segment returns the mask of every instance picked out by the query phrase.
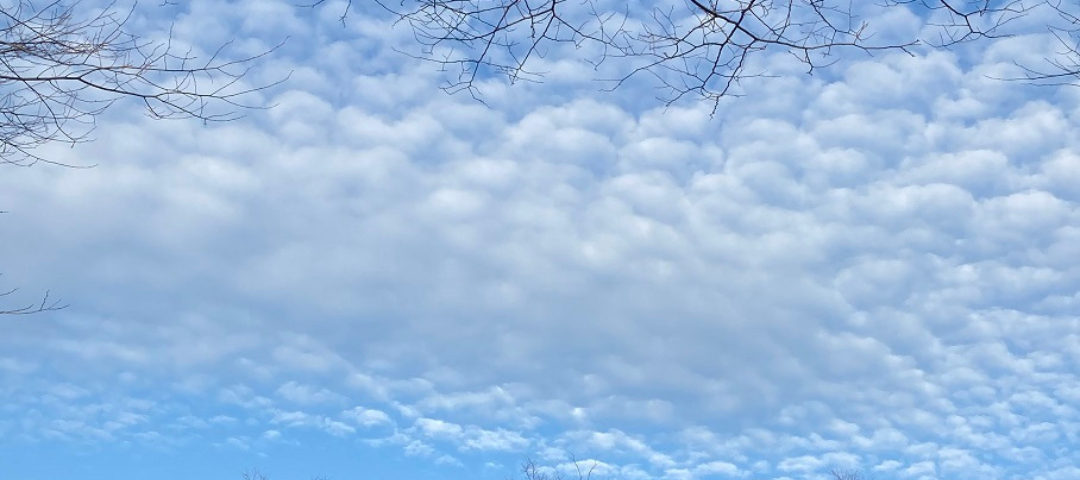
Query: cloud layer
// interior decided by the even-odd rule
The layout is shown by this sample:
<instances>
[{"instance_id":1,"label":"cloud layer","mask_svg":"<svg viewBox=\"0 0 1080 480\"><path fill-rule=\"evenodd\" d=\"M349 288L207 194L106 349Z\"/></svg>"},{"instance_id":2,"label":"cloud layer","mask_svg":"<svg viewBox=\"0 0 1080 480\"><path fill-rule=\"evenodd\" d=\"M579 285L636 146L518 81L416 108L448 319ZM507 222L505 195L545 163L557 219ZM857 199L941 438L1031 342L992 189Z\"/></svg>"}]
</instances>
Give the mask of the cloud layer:
<instances>
[{"instance_id":1,"label":"cloud layer","mask_svg":"<svg viewBox=\"0 0 1080 480\"><path fill-rule=\"evenodd\" d=\"M417 459L440 478L503 478L526 453L547 465L572 468L572 458L596 463L596 474L621 478L813 478L831 467L859 468L894 479L1075 478L1080 267L1080 104L1074 90L1037 88L987 78L1015 70L1009 51L1054 47L1042 34L1003 39L978 52L931 52L848 59L823 77L762 78L711 116L711 106L689 102L662 109L646 98L596 92L586 76L506 87L494 79L483 90L487 104L438 92L439 74L388 49L410 40L375 17L353 16L343 27L326 9L302 13L277 2L239 2L210 22L209 3L193 2L175 29L182 36L195 20L207 43L241 32L255 49L288 32L298 38L256 76L294 70L292 81L267 94L276 107L231 124L161 123L117 112L91 145L50 149L47 155L97 167L87 170L39 167L4 174L4 281L22 285L26 298L48 287L73 305L57 314L3 320L0 360L0 445L98 445L124 442L181 452L197 443L252 452L284 444L300 452L327 441L399 459ZM548 59L570 71L580 68L573 60Z\"/></svg>"}]
</instances>

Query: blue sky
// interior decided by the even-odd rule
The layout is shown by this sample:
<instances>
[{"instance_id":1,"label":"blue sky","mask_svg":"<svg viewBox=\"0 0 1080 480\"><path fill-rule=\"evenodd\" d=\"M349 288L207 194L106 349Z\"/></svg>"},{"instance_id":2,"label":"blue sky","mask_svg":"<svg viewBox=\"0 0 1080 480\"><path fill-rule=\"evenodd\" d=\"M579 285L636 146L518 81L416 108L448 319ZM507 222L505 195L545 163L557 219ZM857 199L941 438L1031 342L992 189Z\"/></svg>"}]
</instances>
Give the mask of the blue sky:
<instances>
[{"instance_id":1,"label":"blue sky","mask_svg":"<svg viewBox=\"0 0 1080 480\"><path fill-rule=\"evenodd\" d=\"M1019 74L1015 61L1038 63L1058 49L1040 10L1010 25L1015 36L944 50L839 55L840 62L809 77L783 51L756 56L752 65L777 76L750 80L717 106L689 98L666 107L655 99L657 83L644 75L609 93L595 79L620 64L595 69L570 50L536 59L543 84L481 77L482 102L439 90L450 74L397 51L415 51L410 30L357 2L342 25L340 1L310 10L273 0L197 1L137 7L132 27L149 35L173 29L176 40L205 51L232 40L230 55L243 56L289 41L254 67L245 81L261 86L292 73L288 81L251 99L276 106L227 124L150 120L132 103L119 103L102 118L90 144L46 146L39 151L50 159L94 168L8 167L0 177L3 286L21 288L13 302L31 301L49 289L71 307L33 316L0 318L0 479L234 479L254 467L275 479L505 479L529 455L542 465L568 472L575 457L602 479L821 479L830 468L860 469L880 479L1074 479L1080 477L1080 166L1080 90L995 80ZM917 14L898 9L871 19L884 37L929 29Z\"/></svg>"}]
</instances>

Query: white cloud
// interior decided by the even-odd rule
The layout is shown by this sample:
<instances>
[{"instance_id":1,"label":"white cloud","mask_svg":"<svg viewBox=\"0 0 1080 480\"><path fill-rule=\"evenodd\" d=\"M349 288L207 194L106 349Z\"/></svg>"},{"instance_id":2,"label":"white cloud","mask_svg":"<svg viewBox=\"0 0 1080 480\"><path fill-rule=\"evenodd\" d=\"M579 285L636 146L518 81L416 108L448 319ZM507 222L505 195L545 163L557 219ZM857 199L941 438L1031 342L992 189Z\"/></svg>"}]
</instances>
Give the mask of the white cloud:
<instances>
[{"instance_id":1,"label":"white cloud","mask_svg":"<svg viewBox=\"0 0 1080 480\"><path fill-rule=\"evenodd\" d=\"M693 473L695 477L706 477L714 475L718 475L728 477L741 477L745 474L737 466L729 462L717 461L710 462L701 464L696 466Z\"/></svg>"},{"instance_id":2,"label":"white cloud","mask_svg":"<svg viewBox=\"0 0 1080 480\"><path fill-rule=\"evenodd\" d=\"M428 418L419 418L408 431L437 441L450 443L461 451L477 451L481 452L498 451L520 451L529 445L530 441L517 432L503 429L489 430L473 425L464 426L440 420Z\"/></svg>"},{"instance_id":3,"label":"white cloud","mask_svg":"<svg viewBox=\"0 0 1080 480\"><path fill-rule=\"evenodd\" d=\"M384 412L379 410L366 408L359 406L343 412L342 416L354 421L358 424L364 427L371 427L381 425L393 425L393 420Z\"/></svg>"}]
</instances>

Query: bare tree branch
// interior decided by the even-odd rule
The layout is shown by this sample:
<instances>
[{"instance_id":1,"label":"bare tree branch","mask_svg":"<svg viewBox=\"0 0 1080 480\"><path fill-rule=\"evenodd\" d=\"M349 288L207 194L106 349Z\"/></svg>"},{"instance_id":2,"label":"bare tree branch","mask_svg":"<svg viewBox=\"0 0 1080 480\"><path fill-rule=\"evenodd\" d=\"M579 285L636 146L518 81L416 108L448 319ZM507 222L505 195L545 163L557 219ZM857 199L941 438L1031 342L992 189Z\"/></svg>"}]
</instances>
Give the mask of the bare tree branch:
<instances>
[{"instance_id":1,"label":"bare tree branch","mask_svg":"<svg viewBox=\"0 0 1080 480\"><path fill-rule=\"evenodd\" d=\"M61 310L69 306L58 299L54 299L50 298L50 292L46 291L39 303L28 304L22 307L7 309L0 309L0 315L22 315L38 313L49 311ZM14 288L0 292L0 298L9 296L17 292L19 288Z\"/></svg>"},{"instance_id":2,"label":"bare tree branch","mask_svg":"<svg viewBox=\"0 0 1080 480\"><path fill-rule=\"evenodd\" d=\"M1047 59L1048 70L1028 68L1026 80L1080 79L1080 2L1007 0L878 0L868 11L906 8L925 16L937 33L934 38L914 38L879 42L873 38L871 25L857 17L850 0L683 0L683 8L665 1L646 7L595 0L377 0L372 4L388 10L411 28L421 49L412 56L457 72L444 88L452 93L465 90L477 97L477 80L488 74L504 75L511 81L539 81L544 73L530 69L536 59L566 45L579 49L592 48L584 59L597 66L612 58L628 59L632 65L623 76L612 79L612 89L643 73L658 79L663 91L660 100L670 103L691 94L715 102L736 93L735 88L743 79L768 75L765 71L750 71L751 58L767 50L786 51L805 64L807 73L834 63L839 49L867 52L898 51L911 53L916 45L945 48L966 42L1011 36L1007 27L1039 8L1054 8L1063 25L1048 25L1064 48L1059 58ZM340 14L343 22L354 4L348 0ZM317 0L304 6L317 7L326 0Z\"/></svg>"},{"instance_id":3,"label":"bare tree branch","mask_svg":"<svg viewBox=\"0 0 1080 480\"><path fill-rule=\"evenodd\" d=\"M241 473L241 480L270 480L270 477L264 474L256 468L255 469L247 470ZM311 478L314 480L330 480L326 477L322 476L316 476Z\"/></svg>"},{"instance_id":4,"label":"bare tree branch","mask_svg":"<svg viewBox=\"0 0 1080 480\"><path fill-rule=\"evenodd\" d=\"M1018 64L1024 71L1024 76L1020 78L1013 78L1009 80L1022 80L1037 84L1053 86L1080 86L1080 2L1065 3L1061 0L1053 0L1045 3L1055 10L1059 17L1063 21L1063 25L1048 25L1048 29L1058 42L1062 49L1057 52L1057 56L1044 59L1046 65L1041 68L1027 66Z\"/></svg>"},{"instance_id":5,"label":"bare tree branch","mask_svg":"<svg viewBox=\"0 0 1080 480\"><path fill-rule=\"evenodd\" d=\"M861 471L852 469L845 469L833 468L827 473L832 480L874 480L873 477L865 475Z\"/></svg>"},{"instance_id":6,"label":"bare tree branch","mask_svg":"<svg viewBox=\"0 0 1080 480\"><path fill-rule=\"evenodd\" d=\"M262 473L256 468L254 469L245 471L241 473L242 480L270 480L269 477Z\"/></svg>"},{"instance_id":7,"label":"bare tree branch","mask_svg":"<svg viewBox=\"0 0 1080 480\"><path fill-rule=\"evenodd\" d=\"M114 3L85 19L78 16L79 1L66 2L55 0L47 3L28 0L11 0L0 4L0 163L25 166L39 162L56 163L33 153L34 148L50 142L78 143L87 140L98 116L120 98L130 98L140 101L148 115L156 119L193 118L205 121L226 121L239 118L237 111L254 107L241 102L244 96L274 85L246 87L239 83L254 61L271 52L234 60L223 59L225 44L206 59L197 58L190 50L181 50L174 46L171 37L163 41L153 41L140 37L124 29L133 11L116 10Z\"/></svg>"},{"instance_id":8,"label":"bare tree branch","mask_svg":"<svg viewBox=\"0 0 1080 480\"><path fill-rule=\"evenodd\" d=\"M520 467L520 471L523 476L522 480L571 480L563 476L562 472L553 468L540 466L530 457L523 462ZM577 478L573 480L591 480L594 472L599 463L594 460L586 471L575 456L571 454L570 459L576 471Z\"/></svg>"},{"instance_id":9,"label":"bare tree branch","mask_svg":"<svg viewBox=\"0 0 1080 480\"><path fill-rule=\"evenodd\" d=\"M278 84L249 87L240 83L255 61L273 51L234 60L225 58L226 43L206 58L200 59L191 51L174 47L171 34L163 41L148 40L128 31L126 27L133 10L119 10L113 2L102 9L86 9L94 14L80 18L80 0L0 0L0 165L29 166L39 162L63 165L38 155L34 149L50 142L77 143L88 140L98 116L119 99L128 98L141 102L147 114L155 119L194 118L206 122L227 121L239 118L238 109L261 108L241 102L245 96ZM0 315L18 315L60 310L67 306L46 292L40 302L16 308L0 308ZM0 297L8 297L18 289L0 292Z\"/></svg>"}]
</instances>

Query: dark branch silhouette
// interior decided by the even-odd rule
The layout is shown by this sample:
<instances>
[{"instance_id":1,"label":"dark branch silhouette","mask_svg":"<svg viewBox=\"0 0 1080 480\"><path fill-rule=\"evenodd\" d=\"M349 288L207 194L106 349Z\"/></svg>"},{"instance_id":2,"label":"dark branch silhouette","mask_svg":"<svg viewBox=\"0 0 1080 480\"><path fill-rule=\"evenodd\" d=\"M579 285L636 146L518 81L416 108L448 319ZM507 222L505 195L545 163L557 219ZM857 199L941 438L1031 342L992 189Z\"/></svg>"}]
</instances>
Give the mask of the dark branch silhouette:
<instances>
[{"instance_id":1,"label":"dark branch silhouette","mask_svg":"<svg viewBox=\"0 0 1080 480\"><path fill-rule=\"evenodd\" d=\"M12 7L0 8L0 164L31 165L37 162L55 163L34 153L34 148L54 141L76 143L87 140L98 116L119 99L128 98L140 101L149 116L160 119L193 118L205 121L226 121L238 118L237 111L252 107L241 102L243 96L270 86L246 87L239 83L254 61L265 54L234 60L223 59L225 46L202 60L188 50L179 50L169 39L158 41L144 39L124 29L132 11L117 10L113 4L86 18L79 18L79 0L69 3L58 0L48 3L20 0Z\"/></svg>"},{"instance_id":2,"label":"dark branch silhouette","mask_svg":"<svg viewBox=\"0 0 1080 480\"><path fill-rule=\"evenodd\" d=\"M558 469L540 466L529 456L520 466L520 471L523 476L522 480L592 480L595 471L598 465L596 461L591 462L587 469L579 462L575 456L571 454L570 460L576 472L576 479L572 479L563 475Z\"/></svg>"},{"instance_id":3,"label":"dark branch silhouette","mask_svg":"<svg viewBox=\"0 0 1080 480\"><path fill-rule=\"evenodd\" d=\"M139 101L149 116L156 119L194 118L206 122L227 121L239 118L238 110L257 108L242 102L244 96L277 84L249 87L240 82L255 61L268 53L230 60L225 55L227 44L201 60L192 51L175 47L170 37L160 41L144 39L125 29L133 11L116 9L115 4L85 9L90 15L81 18L80 0L51 1L13 0L0 5L0 165L28 166L41 162L59 164L36 153L35 148L51 142L78 143L88 140L99 115L118 100L126 98ZM40 302L15 308L0 308L0 315L23 315L63 309L67 307L46 292ZM0 291L0 298L8 297L18 290Z\"/></svg>"},{"instance_id":4,"label":"dark branch silhouette","mask_svg":"<svg viewBox=\"0 0 1080 480\"><path fill-rule=\"evenodd\" d=\"M0 315L23 315L64 309L68 306L59 300L50 298L50 292L47 290L40 302L26 305L22 307L6 309L0 309ZM0 298L6 297L13 294L18 291L18 288L13 288L9 290L0 292Z\"/></svg>"},{"instance_id":5,"label":"dark branch silhouette","mask_svg":"<svg viewBox=\"0 0 1080 480\"><path fill-rule=\"evenodd\" d=\"M912 53L915 46L946 48L965 42L1011 36L1009 26L1038 8L1054 9L1060 24L1047 26L1065 48L1059 58L1048 58L1046 70L1026 65L1024 79L1032 81L1068 81L1080 79L1080 3L1061 0L1026 2L1019 0L884 0L864 3L863 7L881 14L889 9L907 8L927 17L932 37L877 41L872 33L874 26L858 18L849 0L684 0L684 6L652 7L606 7L598 0L378 0L370 4L392 12L399 22L409 24L420 47L414 57L433 62L456 73L444 89L477 94L477 80L488 74L503 74L511 81L539 81L544 73L530 69L536 59L566 45L590 52L583 59L597 66L613 58L630 61L622 76L611 79L611 88L617 88L636 75L647 74L658 79L664 92L660 99L668 103L692 94L714 102L735 93L740 80L769 74L751 70L750 58L766 50L789 52L806 66L807 74L836 62L839 48L864 52L897 51ZM342 22L358 4L348 1L340 14ZM326 0L316 0L304 6L317 7Z\"/></svg>"}]
</instances>

